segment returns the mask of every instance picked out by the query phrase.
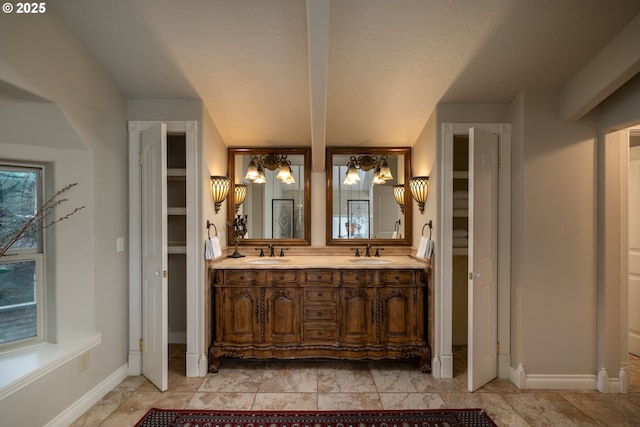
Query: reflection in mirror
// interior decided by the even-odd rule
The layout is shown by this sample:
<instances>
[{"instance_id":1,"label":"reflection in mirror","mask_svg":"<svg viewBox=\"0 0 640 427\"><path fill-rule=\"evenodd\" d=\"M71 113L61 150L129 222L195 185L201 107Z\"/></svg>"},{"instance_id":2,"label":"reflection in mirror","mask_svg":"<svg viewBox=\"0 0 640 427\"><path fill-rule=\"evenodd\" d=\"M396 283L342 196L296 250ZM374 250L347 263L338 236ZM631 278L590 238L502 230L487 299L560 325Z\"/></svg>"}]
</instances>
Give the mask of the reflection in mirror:
<instances>
[{"instance_id":1,"label":"reflection in mirror","mask_svg":"<svg viewBox=\"0 0 640 427\"><path fill-rule=\"evenodd\" d=\"M268 243L277 240L282 244L293 245L310 245L310 200L309 196L310 150L305 148L256 148L242 149L230 148L228 152L229 156L229 173L233 180L234 208L228 210L230 222L239 215L246 220L247 233L238 243L242 245Z\"/></svg>"},{"instance_id":2,"label":"reflection in mirror","mask_svg":"<svg viewBox=\"0 0 640 427\"><path fill-rule=\"evenodd\" d=\"M409 194L406 187L410 174L410 148L377 148L371 147L345 148L327 148L327 244L354 244L353 239L366 239L368 243L375 243L389 245L411 245L411 236L411 198L404 195Z\"/></svg>"}]
</instances>

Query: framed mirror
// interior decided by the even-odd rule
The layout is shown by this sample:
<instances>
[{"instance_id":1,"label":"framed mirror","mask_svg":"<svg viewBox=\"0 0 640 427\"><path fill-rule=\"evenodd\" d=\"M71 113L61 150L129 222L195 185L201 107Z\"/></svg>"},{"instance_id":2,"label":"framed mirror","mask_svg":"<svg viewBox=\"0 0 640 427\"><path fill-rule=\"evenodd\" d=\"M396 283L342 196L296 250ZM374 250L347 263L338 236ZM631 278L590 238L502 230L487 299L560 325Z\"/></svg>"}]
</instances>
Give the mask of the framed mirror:
<instances>
[{"instance_id":1,"label":"framed mirror","mask_svg":"<svg viewBox=\"0 0 640 427\"><path fill-rule=\"evenodd\" d=\"M410 148L352 147L327 148L327 189L326 240L328 245L354 245L358 241L381 245L411 245L412 235L412 202L407 183L410 177Z\"/></svg>"},{"instance_id":2,"label":"framed mirror","mask_svg":"<svg viewBox=\"0 0 640 427\"><path fill-rule=\"evenodd\" d=\"M246 223L246 235L239 240L239 245L263 245L271 243L288 246L297 245L310 245L310 220L311 216L310 201L310 171L311 165L310 148L228 148L228 171L232 181L228 199L229 203L228 214L228 229L229 243L233 242L233 222L240 216Z\"/></svg>"}]
</instances>

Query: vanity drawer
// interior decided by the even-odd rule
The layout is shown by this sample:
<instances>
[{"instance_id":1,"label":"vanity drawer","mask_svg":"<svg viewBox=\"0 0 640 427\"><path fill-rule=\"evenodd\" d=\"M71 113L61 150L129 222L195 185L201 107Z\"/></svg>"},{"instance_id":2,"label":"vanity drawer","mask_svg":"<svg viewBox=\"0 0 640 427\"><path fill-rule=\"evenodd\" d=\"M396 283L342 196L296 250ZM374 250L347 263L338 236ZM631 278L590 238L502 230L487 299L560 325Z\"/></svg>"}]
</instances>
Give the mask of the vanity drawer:
<instances>
[{"instance_id":1,"label":"vanity drawer","mask_svg":"<svg viewBox=\"0 0 640 427\"><path fill-rule=\"evenodd\" d=\"M329 284L333 283L333 272L325 270L310 270L305 272L305 283L325 283Z\"/></svg>"},{"instance_id":2,"label":"vanity drawer","mask_svg":"<svg viewBox=\"0 0 640 427\"><path fill-rule=\"evenodd\" d=\"M347 270L341 272L342 283L351 284L371 284L373 277L373 272L369 270Z\"/></svg>"},{"instance_id":3,"label":"vanity drawer","mask_svg":"<svg viewBox=\"0 0 640 427\"><path fill-rule=\"evenodd\" d=\"M256 284L258 277L258 272L251 270L226 270L224 273L225 279L225 283L230 284Z\"/></svg>"},{"instance_id":4,"label":"vanity drawer","mask_svg":"<svg viewBox=\"0 0 640 427\"><path fill-rule=\"evenodd\" d=\"M410 283L414 282L414 271L410 270L389 270L382 272L382 281L385 283Z\"/></svg>"},{"instance_id":5,"label":"vanity drawer","mask_svg":"<svg viewBox=\"0 0 640 427\"><path fill-rule=\"evenodd\" d=\"M337 328L335 325L321 324L305 324L303 331L303 337L304 341L311 342L317 342L321 341L325 342L330 341L336 341L337 337Z\"/></svg>"},{"instance_id":6,"label":"vanity drawer","mask_svg":"<svg viewBox=\"0 0 640 427\"><path fill-rule=\"evenodd\" d=\"M325 288L304 288L304 302L314 302L335 303L336 299L336 291L334 288Z\"/></svg>"},{"instance_id":7,"label":"vanity drawer","mask_svg":"<svg viewBox=\"0 0 640 427\"><path fill-rule=\"evenodd\" d=\"M303 316L305 322L314 321L325 321L336 322L336 307L310 306L305 306L303 312L304 310L304 318Z\"/></svg>"},{"instance_id":8,"label":"vanity drawer","mask_svg":"<svg viewBox=\"0 0 640 427\"><path fill-rule=\"evenodd\" d=\"M297 270L270 270L265 272L265 283L297 283Z\"/></svg>"}]
</instances>

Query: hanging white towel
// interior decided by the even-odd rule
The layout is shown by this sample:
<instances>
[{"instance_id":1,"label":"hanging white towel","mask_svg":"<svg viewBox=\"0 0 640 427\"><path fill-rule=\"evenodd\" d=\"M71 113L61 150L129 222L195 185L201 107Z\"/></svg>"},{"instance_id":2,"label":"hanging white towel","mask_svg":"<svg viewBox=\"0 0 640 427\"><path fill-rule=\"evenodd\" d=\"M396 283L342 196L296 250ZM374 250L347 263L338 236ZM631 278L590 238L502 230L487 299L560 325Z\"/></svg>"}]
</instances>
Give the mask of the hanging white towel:
<instances>
[{"instance_id":1,"label":"hanging white towel","mask_svg":"<svg viewBox=\"0 0 640 427\"><path fill-rule=\"evenodd\" d=\"M210 237L206 239L205 246L205 260L209 260L220 257L222 254L220 242L217 236L213 236L215 237Z\"/></svg>"},{"instance_id":2,"label":"hanging white towel","mask_svg":"<svg viewBox=\"0 0 640 427\"><path fill-rule=\"evenodd\" d=\"M419 258L424 258L426 254L427 247L429 239L425 238L427 237L422 236L420 239L419 245L416 253L416 257Z\"/></svg>"},{"instance_id":3,"label":"hanging white towel","mask_svg":"<svg viewBox=\"0 0 640 427\"><path fill-rule=\"evenodd\" d=\"M213 249L213 243L212 238L208 237L205 241L205 258L206 260L210 260L214 258Z\"/></svg>"},{"instance_id":4,"label":"hanging white towel","mask_svg":"<svg viewBox=\"0 0 640 427\"><path fill-rule=\"evenodd\" d=\"M425 252L425 258L431 259L434 249L434 243L431 239L427 239L427 244Z\"/></svg>"}]
</instances>

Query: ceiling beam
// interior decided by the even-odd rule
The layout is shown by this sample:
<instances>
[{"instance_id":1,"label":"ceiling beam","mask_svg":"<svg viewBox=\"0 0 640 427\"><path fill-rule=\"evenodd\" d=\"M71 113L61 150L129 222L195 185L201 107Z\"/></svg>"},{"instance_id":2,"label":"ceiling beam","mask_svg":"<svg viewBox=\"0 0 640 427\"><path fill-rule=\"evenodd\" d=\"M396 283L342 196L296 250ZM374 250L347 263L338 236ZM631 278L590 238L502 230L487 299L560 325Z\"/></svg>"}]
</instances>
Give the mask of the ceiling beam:
<instances>
[{"instance_id":1,"label":"ceiling beam","mask_svg":"<svg viewBox=\"0 0 640 427\"><path fill-rule=\"evenodd\" d=\"M325 167L326 127L327 96L328 59L329 37L329 19L330 9L329 0L307 0L307 27L309 79L311 126L312 171L323 171Z\"/></svg>"},{"instance_id":2,"label":"ceiling beam","mask_svg":"<svg viewBox=\"0 0 640 427\"><path fill-rule=\"evenodd\" d=\"M576 122L640 71L640 49L638 49L638 40L640 40L640 14L629 24L602 50L564 86L562 90L560 104L560 119L564 121Z\"/></svg>"}]
</instances>

